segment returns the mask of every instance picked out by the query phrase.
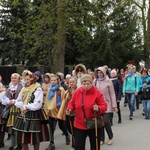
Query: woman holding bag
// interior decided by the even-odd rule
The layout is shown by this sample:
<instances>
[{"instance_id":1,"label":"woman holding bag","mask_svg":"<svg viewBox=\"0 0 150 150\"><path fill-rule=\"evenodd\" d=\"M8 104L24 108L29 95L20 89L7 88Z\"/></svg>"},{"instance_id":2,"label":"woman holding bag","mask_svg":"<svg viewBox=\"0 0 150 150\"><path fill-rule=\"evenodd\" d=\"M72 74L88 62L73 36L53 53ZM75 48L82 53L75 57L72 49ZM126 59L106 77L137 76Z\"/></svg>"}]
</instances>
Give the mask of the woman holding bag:
<instances>
[{"instance_id":1,"label":"woman holding bag","mask_svg":"<svg viewBox=\"0 0 150 150\"><path fill-rule=\"evenodd\" d=\"M94 120L94 111L97 111L97 115L100 116L106 111L107 107L107 105L104 100L103 94L96 89L92 84L92 78L90 75L86 74L81 77L81 87L76 90L71 100L68 104L68 107L66 111L66 114L69 115L75 111L76 111L74 122L74 127L75 145L75 150L85 150L85 145L86 137L89 136L91 148L89 149L94 150L96 149L96 136L95 129L88 129L86 125L85 117L85 115L87 119L89 118L93 118ZM101 128L98 128L97 132L98 134L98 150L100 150L100 138ZM84 110L83 108L84 106Z\"/></svg>"}]
</instances>

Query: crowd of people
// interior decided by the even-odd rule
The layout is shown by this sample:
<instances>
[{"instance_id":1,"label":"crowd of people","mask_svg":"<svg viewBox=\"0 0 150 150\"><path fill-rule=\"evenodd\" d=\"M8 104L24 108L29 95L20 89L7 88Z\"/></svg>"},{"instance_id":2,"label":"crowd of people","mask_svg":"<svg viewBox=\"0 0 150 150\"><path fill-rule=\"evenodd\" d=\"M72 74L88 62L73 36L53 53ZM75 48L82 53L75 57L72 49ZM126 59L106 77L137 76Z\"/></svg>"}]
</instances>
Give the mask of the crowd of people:
<instances>
[{"instance_id":1,"label":"crowd of people","mask_svg":"<svg viewBox=\"0 0 150 150\"><path fill-rule=\"evenodd\" d=\"M2 81L2 77L0 75L0 148L5 147L4 139L6 131L10 139L10 145L9 150L29 150L28 144L32 144L35 150L40 150L40 142L45 141L49 141L49 146L44 150L54 150L56 149L54 132L55 133L57 123L65 138L65 144L67 145L71 144L70 150L85 150L85 142L88 135L90 143L90 150L100 150L101 146L105 143L105 129L108 136L107 144L110 145L113 143L113 133L112 129L114 112L118 113L118 124L122 123L120 104L122 97L124 97L124 107L129 106L129 120L133 120L135 109L139 109L140 102L143 102L143 114L146 119L150 119L150 77L148 69L146 69L143 65L138 73L134 64L128 64L126 69L121 69L119 70L115 68L109 69L106 65L95 68L94 71L88 69L82 64L77 64L71 74L67 74L65 77L62 72L52 73L47 73L43 74L39 71L32 72L28 70L24 70L22 74L14 73L11 76L10 83L7 89ZM95 128L87 128L87 120L91 118L95 119ZM8 118L4 118L4 113L7 107L9 111ZM102 121L102 126L97 126L96 122L99 117Z\"/></svg>"}]
</instances>

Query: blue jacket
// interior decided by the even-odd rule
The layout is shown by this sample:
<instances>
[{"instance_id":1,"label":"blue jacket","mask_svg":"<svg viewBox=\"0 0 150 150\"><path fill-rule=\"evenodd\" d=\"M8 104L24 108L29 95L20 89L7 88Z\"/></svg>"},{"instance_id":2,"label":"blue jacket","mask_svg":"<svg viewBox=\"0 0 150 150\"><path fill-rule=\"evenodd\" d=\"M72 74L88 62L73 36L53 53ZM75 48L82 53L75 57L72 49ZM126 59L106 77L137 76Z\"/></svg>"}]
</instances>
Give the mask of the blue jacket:
<instances>
[{"instance_id":1,"label":"blue jacket","mask_svg":"<svg viewBox=\"0 0 150 150\"><path fill-rule=\"evenodd\" d=\"M139 78L137 74L134 74L130 76L124 78L123 91L123 93L127 93L125 92L130 93L139 92Z\"/></svg>"},{"instance_id":2,"label":"blue jacket","mask_svg":"<svg viewBox=\"0 0 150 150\"><path fill-rule=\"evenodd\" d=\"M143 82L144 80L148 83L147 88L150 88L150 76L146 76L146 77L141 76L139 79L139 87L140 89L143 88Z\"/></svg>"}]
</instances>

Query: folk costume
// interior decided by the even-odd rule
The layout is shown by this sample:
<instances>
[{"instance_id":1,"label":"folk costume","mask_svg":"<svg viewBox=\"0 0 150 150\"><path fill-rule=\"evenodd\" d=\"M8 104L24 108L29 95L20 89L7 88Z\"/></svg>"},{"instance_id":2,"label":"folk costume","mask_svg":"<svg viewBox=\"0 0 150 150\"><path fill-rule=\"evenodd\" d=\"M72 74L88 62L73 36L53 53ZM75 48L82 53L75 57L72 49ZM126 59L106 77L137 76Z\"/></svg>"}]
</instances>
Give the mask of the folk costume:
<instances>
[{"instance_id":1,"label":"folk costume","mask_svg":"<svg viewBox=\"0 0 150 150\"><path fill-rule=\"evenodd\" d=\"M6 90L2 83L0 83L0 148L4 147L4 136L5 132L6 120L5 120L1 118L1 114L3 111L5 107L6 106L2 105L2 99L5 94L6 91L4 90Z\"/></svg>"},{"instance_id":2,"label":"folk costume","mask_svg":"<svg viewBox=\"0 0 150 150\"><path fill-rule=\"evenodd\" d=\"M6 97L3 98L3 102L2 102L3 104L8 105L10 100L13 100L15 102L22 88L22 86L19 82L19 84L15 86L13 85L10 86L6 91ZM15 105L12 105L10 109L10 115L7 122L7 127L9 127L8 133L11 134L12 132L12 127L13 127L16 120L17 116L20 112L20 108L19 110Z\"/></svg>"},{"instance_id":3,"label":"folk costume","mask_svg":"<svg viewBox=\"0 0 150 150\"><path fill-rule=\"evenodd\" d=\"M11 81L9 85L9 87L6 91L6 95L4 96L2 100L2 104L5 105L9 106L10 111L7 123L8 130L8 134L10 134L10 145L9 150L10 150L14 149L15 145L15 134L13 128L14 125L17 118L17 116L20 112L20 109L19 109L14 105L19 94L22 88L22 85L18 82L20 82L20 75L16 73L13 73L11 76ZM21 149L21 144L20 146L17 142L17 147L15 147Z\"/></svg>"},{"instance_id":4,"label":"folk costume","mask_svg":"<svg viewBox=\"0 0 150 150\"><path fill-rule=\"evenodd\" d=\"M59 112L60 110L61 104L62 106L62 102L64 95L65 91L63 87L62 87L57 83L58 84L54 85L51 84L46 97L48 98L45 100L44 109L47 115L48 117L49 115L49 122L51 134L50 140L50 144L47 149L47 150L51 149L51 150L55 149L54 140L54 134L56 123L56 121L58 121L59 127L65 135L66 137L66 145L69 145L70 143L70 138L67 130L65 126L64 127L65 113L63 114L62 115L63 111L61 113ZM51 78L58 78L55 76L53 77Z\"/></svg>"},{"instance_id":5,"label":"folk costume","mask_svg":"<svg viewBox=\"0 0 150 150\"><path fill-rule=\"evenodd\" d=\"M39 83L34 83L27 87L24 87L21 91L17 100L15 104L16 107L19 108L22 106L25 108L26 112L21 112L18 116L13 129L16 131L16 142L20 144L29 144L34 145L43 141L45 141L49 140L49 133L50 133L48 124L47 123L47 118L45 113L43 109L41 109L43 101L43 92Z\"/></svg>"},{"instance_id":6,"label":"folk costume","mask_svg":"<svg viewBox=\"0 0 150 150\"><path fill-rule=\"evenodd\" d=\"M66 114L65 114L67 107L69 101L71 100L72 96L76 89L74 90L73 90L69 87L67 91L65 91L64 97L61 105L59 110L57 118L65 121L66 119ZM72 114L72 116L76 115L74 114L76 113Z\"/></svg>"},{"instance_id":7,"label":"folk costume","mask_svg":"<svg viewBox=\"0 0 150 150\"><path fill-rule=\"evenodd\" d=\"M47 72L45 75L44 73L43 79L44 83L42 83L42 87L44 96L43 103L45 102L47 92L50 85L50 76Z\"/></svg>"},{"instance_id":8,"label":"folk costume","mask_svg":"<svg viewBox=\"0 0 150 150\"><path fill-rule=\"evenodd\" d=\"M60 118L61 119L65 119L66 121L66 125L69 132L72 136L72 148L76 147L75 146L75 142L74 137L73 133L74 135L74 128L73 126L74 122L75 112L70 115L71 116L66 116L66 115L65 113L69 102L72 98L73 95L77 88L77 86L75 89L71 89L70 86L66 92L65 90L64 98L62 102L62 104L60 108L60 111L59 112L64 115L58 115ZM62 116L62 118L60 117Z\"/></svg>"}]
</instances>

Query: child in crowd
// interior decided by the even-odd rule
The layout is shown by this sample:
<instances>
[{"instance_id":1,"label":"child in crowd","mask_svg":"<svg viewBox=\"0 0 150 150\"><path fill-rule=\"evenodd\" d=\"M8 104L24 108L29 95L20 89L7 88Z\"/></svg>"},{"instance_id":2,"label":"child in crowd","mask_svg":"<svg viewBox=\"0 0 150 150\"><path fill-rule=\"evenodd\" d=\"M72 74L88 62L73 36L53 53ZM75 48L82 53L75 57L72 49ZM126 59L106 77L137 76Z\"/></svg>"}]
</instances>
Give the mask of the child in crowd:
<instances>
[{"instance_id":1,"label":"child in crowd","mask_svg":"<svg viewBox=\"0 0 150 150\"><path fill-rule=\"evenodd\" d=\"M146 80L143 81L143 86L140 91L139 93L141 94L141 98L143 103L143 110L145 115L145 119L150 119L150 86L149 88L148 84Z\"/></svg>"}]
</instances>

